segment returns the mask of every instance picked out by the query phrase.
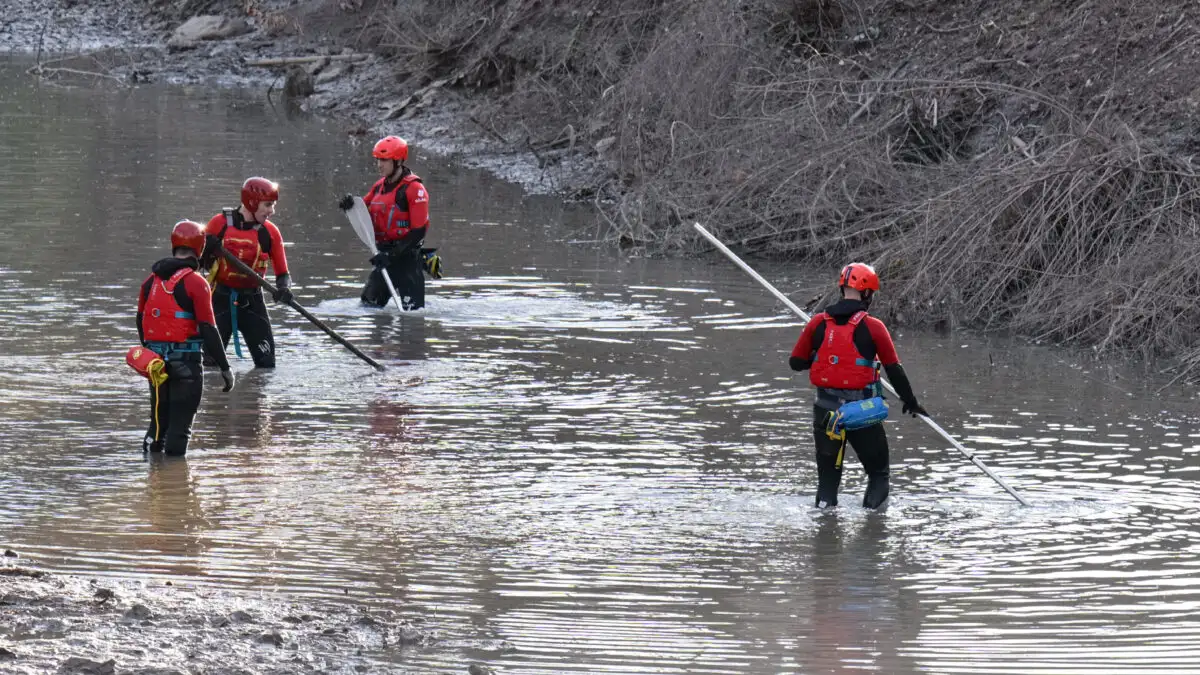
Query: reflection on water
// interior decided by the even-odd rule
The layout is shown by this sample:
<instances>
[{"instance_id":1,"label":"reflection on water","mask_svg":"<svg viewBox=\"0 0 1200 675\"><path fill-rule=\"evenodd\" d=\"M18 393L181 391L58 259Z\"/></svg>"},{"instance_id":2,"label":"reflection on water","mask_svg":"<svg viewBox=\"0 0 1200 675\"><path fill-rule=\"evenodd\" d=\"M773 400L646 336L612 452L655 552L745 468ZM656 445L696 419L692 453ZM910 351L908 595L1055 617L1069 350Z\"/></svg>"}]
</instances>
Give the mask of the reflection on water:
<instances>
[{"instance_id":1,"label":"reflection on water","mask_svg":"<svg viewBox=\"0 0 1200 675\"><path fill-rule=\"evenodd\" d=\"M368 184L371 164L331 126L277 116L257 103L170 90L98 91L39 90L10 72L0 78L0 201L9 206L0 242L0 540L51 569L95 575L147 576L225 587L265 589L388 608L425 619L440 639L395 655L404 668L434 671L477 658L519 673L1200 672L1200 565L1196 565L1200 432L1189 391L1156 393L1152 375L1122 366L1080 365L1064 354L966 335L896 334L906 366L931 412L1035 504L1023 509L929 430L908 418L891 420L894 495L887 513L811 511L815 473L807 428L808 388L785 364L800 326L740 272L719 260L650 260L566 244L592 222L583 214L460 169L417 156L435 199L431 242L445 256L449 277L431 284L430 305L418 315L363 309L356 302L368 256L334 207L336 195ZM144 387L125 366L136 288L178 217L208 214L236 199L236 186L251 172L283 181L279 212L301 301L389 369L378 374L296 316L274 307L281 367L259 372L239 361L237 389L223 396L212 373L187 460L143 458L137 450L146 407ZM798 278L794 269L764 264L761 271L798 297L810 297L826 279ZM857 494L865 482L855 466L842 489Z\"/></svg>"}]
</instances>

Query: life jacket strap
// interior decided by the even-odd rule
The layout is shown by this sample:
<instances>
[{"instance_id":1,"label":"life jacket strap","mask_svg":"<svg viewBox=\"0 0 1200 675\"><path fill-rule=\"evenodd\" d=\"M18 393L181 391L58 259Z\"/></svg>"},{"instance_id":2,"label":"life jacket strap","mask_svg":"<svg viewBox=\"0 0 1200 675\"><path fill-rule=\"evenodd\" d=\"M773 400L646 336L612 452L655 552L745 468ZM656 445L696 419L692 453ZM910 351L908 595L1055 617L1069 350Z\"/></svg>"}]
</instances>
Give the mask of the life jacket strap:
<instances>
[{"instance_id":1,"label":"life jacket strap","mask_svg":"<svg viewBox=\"0 0 1200 675\"><path fill-rule=\"evenodd\" d=\"M145 346L166 360L180 360L185 354L200 353L203 349L203 344L201 340L190 340L183 342L174 342L152 341L146 342Z\"/></svg>"}]
</instances>

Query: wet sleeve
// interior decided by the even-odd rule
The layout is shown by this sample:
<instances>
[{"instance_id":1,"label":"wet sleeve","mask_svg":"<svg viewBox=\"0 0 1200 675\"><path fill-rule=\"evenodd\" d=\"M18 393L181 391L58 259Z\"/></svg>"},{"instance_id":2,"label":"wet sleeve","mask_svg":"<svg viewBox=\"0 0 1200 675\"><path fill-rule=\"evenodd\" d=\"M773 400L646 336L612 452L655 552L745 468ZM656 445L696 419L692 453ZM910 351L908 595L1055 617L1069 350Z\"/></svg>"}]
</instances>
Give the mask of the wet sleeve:
<instances>
[{"instance_id":1,"label":"wet sleeve","mask_svg":"<svg viewBox=\"0 0 1200 675\"><path fill-rule=\"evenodd\" d=\"M867 317L866 322L872 340L876 349L876 357L880 364L886 366L899 363L899 359L892 339L887 329L883 323L874 317Z\"/></svg>"},{"instance_id":2,"label":"wet sleeve","mask_svg":"<svg viewBox=\"0 0 1200 675\"><path fill-rule=\"evenodd\" d=\"M207 282L198 273L186 277L184 281L188 295L192 302L193 310L203 344L204 352L223 370L229 369L229 363L224 351L224 344L215 325L215 317L211 299L211 293Z\"/></svg>"},{"instance_id":3,"label":"wet sleeve","mask_svg":"<svg viewBox=\"0 0 1200 675\"><path fill-rule=\"evenodd\" d=\"M220 242L219 235L225 224L225 218L223 214L218 214L209 221L205 227L206 242L205 249L199 260L201 270L206 270L210 269L218 257L217 246Z\"/></svg>"},{"instance_id":4,"label":"wet sleeve","mask_svg":"<svg viewBox=\"0 0 1200 675\"><path fill-rule=\"evenodd\" d=\"M224 350L224 346L217 328L213 324L201 323L199 327L205 353L215 362L220 370L228 370L230 366Z\"/></svg>"},{"instance_id":5,"label":"wet sleeve","mask_svg":"<svg viewBox=\"0 0 1200 675\"><path fill-rule=\"evenodd\" d=\"M274 224L268 221L265 225L271 239L271 263L277 277L289 273L284 245L280 231Z\"/></svg>"},{"instance_id":6,"label":"wet sleeve","mask_svg":"<svg viewBox=\"0 0 1200 675\"><path fill-rule=\"evenodd\" d=\"M188 297L192 302L195 319L198 323L206 323L215 326L215 317L211 297L211 289L201 274L189 274L183 279Z\"/></svg>"},{"instance_id":7,"label":"wet sleeve","mask_svg":"<svg viewBox=\"0 0 1200 675\"><path fill-rule=\"evenodd\" d=\"M884 369L890 382L901 400L905 402L917 402L916 398L903 366L898 363L888 365L884 365Z\"/></svg>"},{"instance_id":8,"label":"wet sleeve","mask_svg":"<svg viewBox=\"0 0 1200 675\"><path fill-rule=\"evenodd\" d=\"M429 197L428 192L424 185L418 180L408 184L406 194L409 205L409 217L410 227L425 230L429 224Z\"/></svg>"},{"instance_id":9,"label":"wet sleeve","mask_svg":"<svg viewBox=\"0 0 1200 675\"><path fill-rule=\"evenodd\" d=\"M428 229L423 227L421 228L409 229L403 236L398 239L394 251L397 252L404 252L415 246L419 246L423 240Z\"/></svg>"},{"instance_id":10,"label":"wet sleeve","mask_svg":"<svg viewBox=\"0 0 1200 675\"><path fill-rule=\"evenodd\" d=\"M811 320L806 324L789 357L789 366L796 371L803 371L811 367L815 352L814 345L818 343L820 338L813 340L819 328L823 336L824 328L824 315L819 315Z\"/></svg>"},{"instance_id":11,"label":"wet sleeve","mask_svg":"<svg viewBox=\"0 0 1200 675\"><path fill-rule=\"evenodd\" d=\"M143 315L147 297L153 280L153 275L149 275L140 287L139 291L136 316L135 321L139 339L139 342L144 343Z\"/></svg>"}]
</instances>

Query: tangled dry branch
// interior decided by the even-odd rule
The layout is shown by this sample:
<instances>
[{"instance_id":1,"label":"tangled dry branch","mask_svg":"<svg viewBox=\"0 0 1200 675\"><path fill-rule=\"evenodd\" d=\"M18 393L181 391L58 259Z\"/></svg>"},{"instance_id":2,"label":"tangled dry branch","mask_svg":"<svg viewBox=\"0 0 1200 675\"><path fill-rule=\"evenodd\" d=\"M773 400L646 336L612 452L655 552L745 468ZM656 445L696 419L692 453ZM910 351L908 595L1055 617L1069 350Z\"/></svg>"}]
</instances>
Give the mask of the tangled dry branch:
<instances>
[{"instance_id":1,"label":"tangled dry branch","mask_svg":"<svg viewBox=\"0 0 1200 675\"><path fill-rule=\"evenodd\" d=\"M1197 254L1200 179L1189 163L1149 146L1103 111L1085 116L1045 91L977 77L942 80L907 71L905 62L870 68L837 46L857 39L848 25L868 12L846 0L623 0L545 5L534 0L420 0L397 12L380 42L409 70L433 78L455 71L464 85L495 86L500 93L487 117L502 138L521 138L528 146L547 147L547 138L532 142L525 123L536 118L548 137L570 127L570 149L600 147L612 173L598 190L614 239L685 251L700 250L688 225L701 219L723 239L749 252L832 266L853 257L877 262L894 299L881 308L912 322L945 321L1012 329L1051 340L1154 356L1182 355L1185 373L1200 369Z\"/></svg>"}]
</instances>

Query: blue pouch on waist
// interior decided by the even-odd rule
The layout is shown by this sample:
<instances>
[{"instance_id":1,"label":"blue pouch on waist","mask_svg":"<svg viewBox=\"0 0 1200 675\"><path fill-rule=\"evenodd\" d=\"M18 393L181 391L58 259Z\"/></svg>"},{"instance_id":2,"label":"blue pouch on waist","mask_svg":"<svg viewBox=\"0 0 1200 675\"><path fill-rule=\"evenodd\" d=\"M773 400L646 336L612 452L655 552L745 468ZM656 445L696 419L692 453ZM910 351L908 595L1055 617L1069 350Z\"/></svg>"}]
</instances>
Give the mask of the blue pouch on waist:
<instances>
[{"instance_id":1,"label":"blue pouch on waist","mask_svg":"<svg viewBox=\"0 0 1200 675\"><path fill-rule=\"evenodd\" d=\"M857 430L883 422L888 416L888 405L881 395L872 398L849 402L842 405L830 418L829 427L827 431L830 435L839 434L845 430Z\"/></svg>"}]
</instances>

